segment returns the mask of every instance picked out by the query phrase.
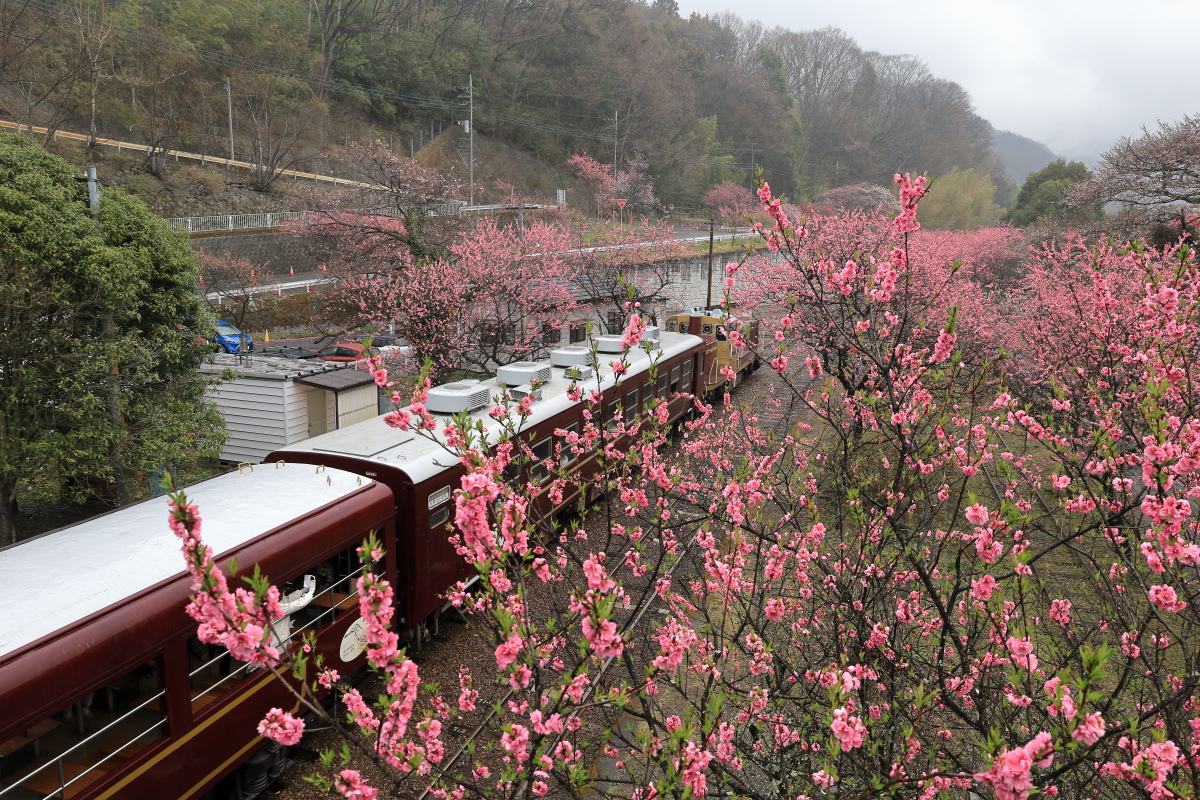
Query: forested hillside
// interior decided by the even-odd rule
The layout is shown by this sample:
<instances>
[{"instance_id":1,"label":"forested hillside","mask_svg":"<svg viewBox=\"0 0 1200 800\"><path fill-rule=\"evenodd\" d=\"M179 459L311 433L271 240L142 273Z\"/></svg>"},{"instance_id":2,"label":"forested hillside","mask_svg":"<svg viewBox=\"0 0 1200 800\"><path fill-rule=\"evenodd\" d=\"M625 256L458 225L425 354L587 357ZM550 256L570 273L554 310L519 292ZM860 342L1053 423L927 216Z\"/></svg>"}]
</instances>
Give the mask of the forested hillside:
<instances>
[{"instance_id":1,"label":"forested hillside","mask_svg":"<svg viewBox=\"0 0 1200 800\"><path fill-rule=\"evenodd\" d=\"M1039 171L1058 157L1044 144L1009 131L994 130L993 135L992 148L997 158L1008 169L1008 178L1018 185L1022 184L1030 174Z\"/></svg>"},{"instance_id":2,"label":"forested hillside","mask_svg":"<svg viewBox=\"0 0 1200 800\"><path fill-rule=\"evenodd\" d=\"M563 168L569 156L586 151L602 162L624 165L639 152L647 159L662 204L696 205L704 190L727 179L747 184L758 166L776 189L802 201L836 185L887 181L896 170L946 175L956 168L1000 189L995 200L1005 206L1012 192L991 152L991 128L975 112L964 88L935 76L915 57L867 52L838 29L796 31L745 22L732 15L680 18L673 0L452 0L1 0L0 5L0 111L6 119L59 129L131 139L153 148L143 168L155 174L168 169L160 152L173 146L226 157L232 122L235 156L261 165L253 183L265 189L280 169L310 161L350 140L374 136L407 155L471 114L467 85L472 84L476 132Z\"/></svg>"}]
</instances>

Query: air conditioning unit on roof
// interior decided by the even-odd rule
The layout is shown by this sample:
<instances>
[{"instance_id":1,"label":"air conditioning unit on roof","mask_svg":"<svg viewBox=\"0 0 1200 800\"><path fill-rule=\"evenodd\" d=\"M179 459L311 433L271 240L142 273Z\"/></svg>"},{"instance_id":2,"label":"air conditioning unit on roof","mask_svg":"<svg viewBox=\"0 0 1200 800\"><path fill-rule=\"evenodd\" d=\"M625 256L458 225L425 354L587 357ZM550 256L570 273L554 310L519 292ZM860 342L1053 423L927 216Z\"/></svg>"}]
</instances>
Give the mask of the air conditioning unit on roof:
<instances>
[{"instance_id":1,"label":"air conditioning unit on roof","mask_svg":"<svg viewBox=\"0 0 1200 800\"><path fill-rule=\"evenodd\" d=\"M651 341L658 342L660 338L660 330L659 326L651 326L647 326L641 339Z\"/></svg>"},{"instance_id":2,"label":"air conditioning unit on roof","mask_svg":"<svg viewBox=\"0 0 1200 800\"><path fill-rule=\"evenodd\" d=\"M622 353L622 335L614 335L603 335L594 337L597 347L598 352L605 353Z\"/></svg>"},{"instance_id":3,"label":"air conditioning unit on roof","mask_svg":"<svg viewBox=\"0 0 1200 800\"><path fill-rule=\"evenodd\" d=\"M550 359L553 366L562 368L580 365L586 365L591 359L590 347L574 345L551 350Z\"/></svg>"},{"instance_id":4,"label":"air conditioning unit on roof","mask_svg":"<svg viewBox=\"0 0 1200 800\"><path fill-rule=\"evenodd\" d=\"M577 381L590 379L594 375L593 367L586 365L578 365L565 368L564 373L564 377L569 380Z\"/></svg>"},{"instance_id":5,"label":"air conditioning unit on roof","mask_svg":"<svg viewBox=\"0 0 1200 800\"><path fill-rule=\"evenodd\" d=\"M498 367L496 377L499 382L507 387L518 386L531 383L535 379L545 382L551 379L551 364L543 362L521 361Z\"/></svg>"},{"instance_id":6,"label":"air conditioning unit on roof","mask_svg":"<svg viewBox=\"0 0 1200 800\"><path fill-rule=\"evenodd\" d=\"M428 392L426 407L430 412L448 414L473 411L487 406L489 402L489 389L476 381L464 380L432 387Z\"/></svg>"},{"instance_id":7,"label":"air conditioning unit on roof","mask_svg":"<svg viewBox=\"0 0 1200 800\"><path fill-rule=\"evenodd\" d=\"M507 390L511 398L518 401L530 396L534 401L542 399L542 388L533 389L529 384L515 386L509 386Z\"/></svg>"}]
</instances>

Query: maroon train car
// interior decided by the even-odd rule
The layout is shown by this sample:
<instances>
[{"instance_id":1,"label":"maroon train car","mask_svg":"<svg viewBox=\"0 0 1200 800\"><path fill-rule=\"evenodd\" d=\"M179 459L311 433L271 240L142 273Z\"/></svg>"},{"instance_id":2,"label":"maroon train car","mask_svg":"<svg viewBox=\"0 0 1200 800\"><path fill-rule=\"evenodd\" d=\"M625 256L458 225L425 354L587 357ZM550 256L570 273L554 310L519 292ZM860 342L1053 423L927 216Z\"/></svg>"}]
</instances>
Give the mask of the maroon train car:
<instances>
[{"instance_id":1,"label":"maroon train car","mask_svg":"<svg viewBox=\"0 0 1200 800\"><path fill-rule=\"evenodd\" d=\"M597 453L573 454L555 437L554 430L581 430L585 403L571 400L567 391L574 381L585 392L602 391L601 420L611 426L618 413L626 420L648 413L660 398L668 402L670 422L680 419L691 407L690 395L695 394L706 345L699 337L648 329L649 350L639 348L627 354L628 372L618 381L610 365L621 358L620 336L595 336L596 360L589 344L552 350L550 362L520 362L499 368L496 380L455 382L432 388L426 406L445 422L453 412L466 412L486 428L490 441L497 441L502 425L487 414L507 390L515 397L533 395L532 413L521 425L520 437L536 459L552 459L555 451L575 479L557 506L540 509L550 513L586 499L588 481L597 470ZM395 495L399 574L395 590L397 613L402 625L415 627L442 604L445 591L456 582L473 578L474 572L448 540L447 524L453 517L452 491L459 486L465 469L435 440L390 427L378 417L296 443L270 454L265 460L328 466L374 479L390 487ZM435 436L440 437L445 423L440 421ZM533 474L521 477L539 479L536 465Z\"/></svg>"},{"instance_id":2,"label":"maroon train car","mask_svg":"<svg viewBox=\"0 0 1200 800\"><path fill-rule=\"evenodd\" d=\"M191 589L177 538L168 530L166 498L158 497L0 551L0 798L229 798L233 800L258 794L285 762L285 752L257 735L256 724L270 707L296 708L297 703L268 670L250 670L220 649L200 643L184 610ZM308 602L274 627L296 647L301 630L316 630L319 652L345 675L363 664L354 581L360 567L354 550L369 531L378 531L388 552L395 553L394 499L387 487L351 473L283 464L219 476L188 489L203 518L202 535L223 564L236 557L240 575L259 564L270 579Z\"/></svg>"}]
</instances>

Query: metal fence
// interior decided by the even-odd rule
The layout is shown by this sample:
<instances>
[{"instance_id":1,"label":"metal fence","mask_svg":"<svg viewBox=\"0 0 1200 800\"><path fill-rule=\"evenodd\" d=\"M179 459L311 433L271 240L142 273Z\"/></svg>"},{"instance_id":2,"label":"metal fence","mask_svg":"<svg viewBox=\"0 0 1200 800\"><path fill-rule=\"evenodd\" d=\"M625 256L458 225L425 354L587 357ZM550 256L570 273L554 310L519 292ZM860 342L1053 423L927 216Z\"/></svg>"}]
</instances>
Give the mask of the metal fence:
<instances>
[{"instance_id":1,"label":"metal fence","mask_svg":"<svg viewBox=\"0 0 1200 800\"><path fill-rule=\"evenodd\" d=\"M307 212L281 212L175 218L166 219L167 224L173 228L191 233L197 233L276 228L292 221L302 219Z\"/></svg>"}]
</instances>

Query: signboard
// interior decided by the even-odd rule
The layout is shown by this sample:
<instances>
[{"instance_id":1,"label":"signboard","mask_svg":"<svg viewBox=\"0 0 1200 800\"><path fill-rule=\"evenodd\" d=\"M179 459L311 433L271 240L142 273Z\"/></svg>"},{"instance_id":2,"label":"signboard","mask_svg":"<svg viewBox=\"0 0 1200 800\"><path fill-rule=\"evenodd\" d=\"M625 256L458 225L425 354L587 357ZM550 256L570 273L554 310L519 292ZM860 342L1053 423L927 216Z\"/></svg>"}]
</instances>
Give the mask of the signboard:
<instances>
[{"instance_id":1,"label":"signboard","mask_svg":"<svg viewBox=\"0 0 1200 800\"><path fill-rule=\"evenodd\" d=\"M366 619L359 617L348 627L343 636L341 643L339 655L343 662L350 662L356 659L366 649L367 641L366 632L368 625Z\"/></svg>"},{"instance_id":2,"label":"signboard","mask_svg":"<svg viewBox=\"0 0 1200 800\"><path fill-rule=\"evenodd\" d=\"M627 203L627 199L617 199L617 203L619 207L619 208L623 209Z\"/></svg>"}]
</instances>

